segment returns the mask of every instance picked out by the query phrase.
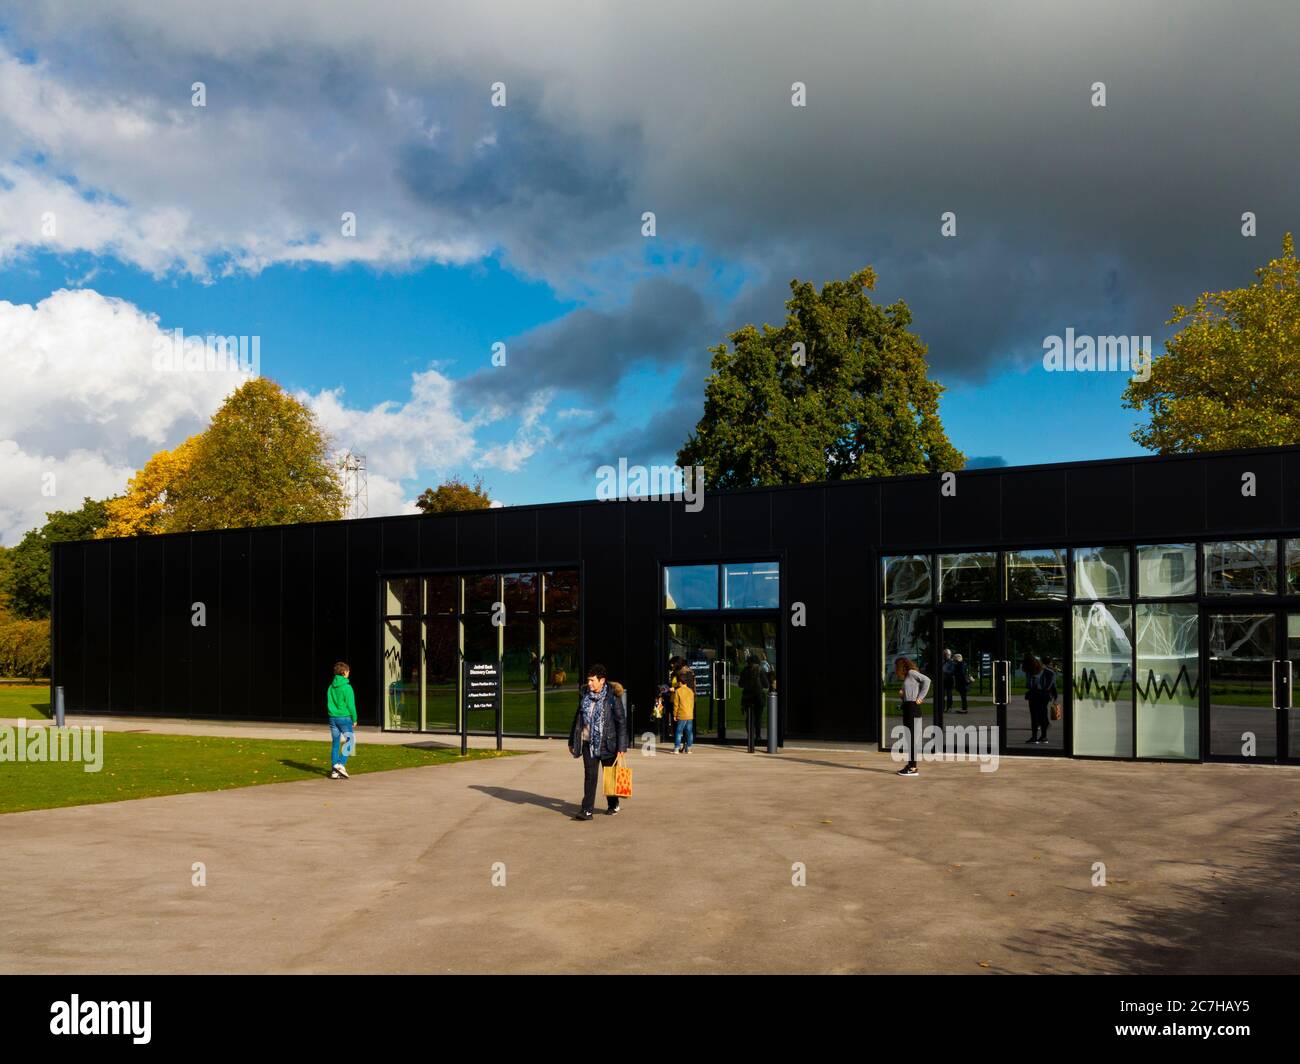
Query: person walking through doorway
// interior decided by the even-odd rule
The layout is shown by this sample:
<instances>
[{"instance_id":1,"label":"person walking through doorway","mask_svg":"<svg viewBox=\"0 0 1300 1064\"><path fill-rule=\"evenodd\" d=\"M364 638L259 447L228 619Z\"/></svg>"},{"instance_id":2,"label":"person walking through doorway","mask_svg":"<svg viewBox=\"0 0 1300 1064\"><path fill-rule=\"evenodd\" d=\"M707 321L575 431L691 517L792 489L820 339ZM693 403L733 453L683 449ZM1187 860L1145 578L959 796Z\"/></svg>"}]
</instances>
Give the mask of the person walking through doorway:
<instances>
[{"instance_id":1,"label":"person walking through doorway","mask_svg":"<svg viewBox=\"0 0 1300 1064\"><path fill-rule=\"evenodd\" d=\"M627 717L621 698L616 697L603 666L595 663L587 671L587 681L580 695L569 738L569 748L573 757L584 759L584 795L580 811L574 816L574 820L592 820L598 780L602 777L602 769L625 759L628 746ZM616 815L620 809L618 796L608 795L606 815Z\"/></svg>"},{"instance_id":2,"label":"person walking through doorway","mask_svg":"<svg viewBox=\"0 0 1300 1064\"><path fill-rule=\"evenodd\" d=\"M911 660L903 655L895 659L895 675L902 683L899 692L904 723L907 732L906 741L909 759L905 766L896 774L907 777L919 775L916 762L916 739L914 725L931 685L930 679L919 671Z\"/></svg>"},{"instance_id":3,"label":"person walking through doorway","mask_svg":"<svg viewBox=\"0 0 1300 1064\"><path fill-rule=\"evenodd\" d=\"M339 661L333 667L334 677L327 691L327 710L332 739L331 758L332 768L330 774L331 779L350 779L346 766L350 754L355 747L354 728L357 718L354 693L349 681L350 669L347 663Z\"/></svg>"}]
</instances>

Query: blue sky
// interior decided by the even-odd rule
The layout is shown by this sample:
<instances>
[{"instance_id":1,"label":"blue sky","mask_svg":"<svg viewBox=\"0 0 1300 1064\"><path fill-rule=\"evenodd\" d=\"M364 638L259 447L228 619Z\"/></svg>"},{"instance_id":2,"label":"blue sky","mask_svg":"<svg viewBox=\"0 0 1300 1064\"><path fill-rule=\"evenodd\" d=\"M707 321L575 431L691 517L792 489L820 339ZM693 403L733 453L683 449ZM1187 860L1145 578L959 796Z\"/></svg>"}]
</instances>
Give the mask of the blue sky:
<instances>
[{"instance_id":1,"label":"blue sky","mask_svg":"<svg viewBox=\"0 0 1300 1064\"><path fill-rule=\"evenodd\" d=\"M612 5L502 3L490 20L459 5L382 0L362 13L296 0L275 4L107 0L91 9L0 1L0 345L9 387L0 399L0 542L11 543L47 509L117 492L151 454L198 431L238 378L151 373L149 347L165 330L260 336L262 371L311 404L337 444L369 456L372 512L403 512L422 488L450 476L481 477L504 504L593 497L598 463L668 463L701 414L709 347L744 323L778 322L791 277L822 282L874 265L880 301L906 299L945 393L940 411L951 440L970 457L1015 464L1132 455L1135 413L1121 407L1122 374L1046 374L1041 345L1049 334L1152 335L1158 352L1172 306L1204 290L1244 284L1295 226L1295 69L1286 45L1300 26L1293 4L1257 3L1244 12L1193 11L1173 35L1165 20L1119 3L1006 4L983 14L959 5L816 3L809 18L776 6L666 4L641 12ZM1258 237L1242 236L1242 211L1258 216ZM642 211L656 212L657 236L641 236ZM807 84L807 107L790 105L794 81ZM940 235L943 212L956 212L957 236ZM488 364L496 341L507 344L507 366ZM507 86L507 106L492 107L493 85ZM1106 107L1091 104L1097 81L1107 84ZM345 211L356 213L355 236L339 226ZM1204 129L1217 129L1215 152L1204 151Z\"/></svg>"}]
</instances>

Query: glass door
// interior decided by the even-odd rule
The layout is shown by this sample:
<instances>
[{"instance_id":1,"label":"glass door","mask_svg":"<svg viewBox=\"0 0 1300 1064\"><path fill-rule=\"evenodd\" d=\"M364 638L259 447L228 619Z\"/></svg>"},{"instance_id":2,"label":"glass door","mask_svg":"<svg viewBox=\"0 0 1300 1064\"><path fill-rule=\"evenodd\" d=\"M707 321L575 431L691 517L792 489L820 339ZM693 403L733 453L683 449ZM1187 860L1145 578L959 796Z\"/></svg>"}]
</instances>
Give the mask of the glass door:
<instances>
[{"instance_id":1,"label":"glass door","mask_svg":"<svg viewBox=\"0 0 1300 1064\"><path fill-rule=\"evenodd\" d=\"M1282 708L1284 731L1284 756L1291 761L1300 761L1300 710L1295 706L1294 681L1297 673L1300 669L1300 613L1290 611L1285 615L1286 629L1286 643L1284 649L1284 660L1278 663L1286 672L1278 678L1286 683L1284 687L1279 683L1279 704Z\"/></svg>"},{"instance_id":2,"label":"glass door","mask_svg":"<svg viewBox=\"0 0 1300 1064\"><path fill-rule=\"evenodd\" d=\"M1005 620L1005 659L1009 682L1002 723L1003 749L1008 752L1063 753L1069 748L1069 707L1065 694L1067 686L1066 660L1068 633L1066 617L1062 612L1049 615L1009 617Z\"/></svg>"},{"instance_id":3,"label":"glass door","mask_svg":"<svg viewBox=\"0 0 1300 1064\"><path fill-rule=\"evenodd\" d=\"M723 727L719 738L747 742L751 725L755 745L766 743L769 694L777 688L776 668L777 664L776 621L767 620L757 621L727 622L724 626L724 660L727 687L723 713Z\"/></svg>"},{"instance_id":4,"label":"glass door","mask_svg":"<svg viewBox=\"0 0 1300 1064\"><path fill-rule=\"evenodd\" d=\"M939 667L933 677L930 697L933 701L936 723L944 730L946 751L955 750L955 735L950 729L954 727L984 729L974 734L990 736L998 725L999 715L994 686L995 664L1001 660L996 618L957 618L947 617L940 620Z\"/></svg>"},{"instance_id":5,"label":"glass door","mask_svg":"<svg viewBox=\"0 0 1300 1064\"><path fill-rule=\"evenodd\" d=\"M1278 614L1273 611L1242 612L1212 611L1207 614L1209 712L1209 755L1224 757L1273 760L1279 755L1278 718L1283 692L1275 690L1275 664L1284 660L1278 653ZM1290 618L1288 614L1288 637L1286 651L1290 652Z\"/></svg>"},{"instance_id":6,"label":"glass door","mask_svg":"<svg viewBox=\"0 0 1300 1064\"><path fill-rule=\"evenodd\" d=\"M723 644L723 623L711 621L677 621L667 623L666 644L668 658L677 657L683 659L692 673L695 692L694 715L694 733L697 739L723 735L725 727L725 695L727 690L725 660L721 651ZM671 707L665 707L665 718L671 713ZM667 660L664 667L665 683L667 678Z\"/></svg>"}]
</instances>

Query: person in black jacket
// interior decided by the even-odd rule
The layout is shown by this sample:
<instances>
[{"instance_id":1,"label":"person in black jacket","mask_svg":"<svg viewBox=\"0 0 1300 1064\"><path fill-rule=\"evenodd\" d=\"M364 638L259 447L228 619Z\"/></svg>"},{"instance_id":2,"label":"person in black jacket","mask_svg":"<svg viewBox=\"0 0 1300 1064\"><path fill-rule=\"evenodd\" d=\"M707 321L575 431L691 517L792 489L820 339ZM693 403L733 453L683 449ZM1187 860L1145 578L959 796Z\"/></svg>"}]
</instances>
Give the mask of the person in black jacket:
<instances>
[{"instance_id":1,"label":"person in black jacket","mask_svg":"<svg viewBox=\"0 0 1300 1064\"><path fill-rule=\"evenodd\" d=\"M1048 744L1049 706L1056 702L1059 697L1056 684L1056 673L1036 657L1030 657L1026 690L1026 697L1030 709L1032 733L1026 744Z\"/></svg>"},{"instance_id":2,"label":"person in black jacket","mask_svg":"<svg viewBox=\"0 0 1300 1064\"><path fill-rule=\"evenodd\" d=\"M581 692L569 739L569 750L575 758L582 757L584 765L584 795L581 808L574 820L592 820L598 779L602 777L602 769L625 757L628 746L628 728L624 706L607 681L606 669L597 663L589 668L585 689ZM619 798L612 795L607 797L607 816L619 813Z\"/></svg>"}]
</instances>

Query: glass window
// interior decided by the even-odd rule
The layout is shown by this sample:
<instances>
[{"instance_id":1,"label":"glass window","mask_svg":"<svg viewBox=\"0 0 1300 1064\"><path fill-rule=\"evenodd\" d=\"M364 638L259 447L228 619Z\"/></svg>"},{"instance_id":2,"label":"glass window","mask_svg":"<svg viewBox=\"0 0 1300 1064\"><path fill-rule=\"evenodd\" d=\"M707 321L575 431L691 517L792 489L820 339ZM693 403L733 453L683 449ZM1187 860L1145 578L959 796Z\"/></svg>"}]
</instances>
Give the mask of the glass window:
<instances>
[{"instance_id":1,"label":"glass window","mask_svg":"<svg viewBox=\"0 0 1300 1064\"><path fill-rule=\"evenodd\" d=\"M1291 539L1285 541L1286 589L1287 594L1300 594L1300 540Z\"/></svg>"},{"instance_id":2,"label":"glass window","mask_svg":"<svg viewBox=\"0 0 1300 1064\"><path fill-rule=\"evenodd\" d=\"M503 580L504 588L504 601L506 612L506 624L511 623L511 618L520 615L535 616L538 608L537 583L537 573L514 573L505 575Z\"/></svg>"},{"instance_id":3,"label":"glass window","mask_svg":"<svg viewBox=\"0 0 1300 1064\"><path fill-rule=\"evenodd\" d=\"M420 588L421 582L419 578L400 578L386 580L385 609L385 616L407 615L414 616L420 614Z\"/></svg>"},{"instance_id":4,"label":"glass window","mask_svg":"<svg viewBox=\"0 0 1300 1064\"><path fill-rule=\"evenodd\" d=\"M929 675L930 667L933 613L928 609L891 609L884 611L882 621L882 736L886 745L892 745L907 732L903 729L902 708L899 696L900 683L895 671L895 662L898 657L908 657L923 674ZM941 694L933 687L921 710L920 728L924 728L934 723L934 706Z\"/></svg>"},{"instance_id":5,"label":"glass window","mask_svg":"<svg viewBox=\"0 0 1300 1064\"><path fill-rule=\"evenodd\" d=\"M1095 548L1074 548L1075 584L1074 594L1076 599L1123 599L1129 597L1130 581L1130 555L1128 547L1099 547Z\"/></svg>"},{"instance_id":6,"label":"glass window","mask_svg":"<svg viewBox=\"0 0 1300 1064\"><path fill-rule=\"evenodd\" d=\"M991 552L939 555L940 602L988 602L996 600L996 554Z\"/></svg>"},{"instance_id":7,"label":"glass window","mask_svg":"<svg viewBox=\"0 0 1300 1064\"><path fill-rule=\"evenodd\" d=\"M929 604L932 600L931 564L929 555L886 556L882 558L885 603L892 605Z\"/></svg>"},{"instance_id":8,"label":"glass window","mask_svg":"<svg viewBox=\"0 0 1300 1064\"><path fill-rule=\"evenodd\" d=\"M1133 755L1131 674L1132 664L1132 606L1096 603L1073 607L1074 651L1072 687L1073 695L1074 753L1079 755L1128 757Z\"/></svg>"},{"instance_id":9,"label":"glass window","mask_svg":"<svg viewBox=\"0 0 1300 1064\"><path fill-rule=\"evenodd\" d=\"M430 614L454 614L458 611L459 577L453 574L442 574L428 577L426 581L426 611Z\"/></svg>"},{"instance_id":10,"label":"glass window","mask_svg":"<svg viewBox=\"0 0 1300 1064\"><path fill-rule=\"evenodd\" d=\"M1066 551L1060 548L1037 550L1010 551L1005 554L1006 566L1007 600L1018 602L1025 601L1064 600L1067 592Z\"/></svg>"},{"instance_id":11,"label":"glass window","mask_svg":"<svg viewBox=\"0 0 1300 1064\"><path fill-rule=\"evenodd\" d=\"M517 735L538 735L539 680L539 657L537 652L539 633L538 621L535 614L528 616L518 612L511 612L507 605L507 622L502 630L502 703L504 732Z\"/></svg>"},{"instance_id":12,"label":"glass window","mask_svg":"<svg viewBox=\"0 0 1300 1064\"><path fill-rule=\"evenodd\" d=\"M1247 540L1208 543L1204 545L1205 593L1219 595L1248 595L1275 594L1277 590L1276 571L1277 545L1275 540Z\"/></svg>"},{"instance_id":13,"label":"glass window","mask_svg":"<svg viewBox=\"0 0 1300 1064\"><path fill-rule=\"evenodd\" d=\"M494 575L472 575L464 578L464 613L491 613L499 600L498 576Z\"/></svg>"},{"instance_id":14,"label":"glass window","mask_svg":"<svg viewBox=\"0 0 1300 1064\"><path fill-rule=\"evenodd\" d=\"M665 590L665 609L718 609L719 600L718 565L696 565L664 567Z\"/></svg>"},{"instance_id":15,"label":"glass window","mask_svg":"<svg viewBox=\"0 0 1300 1064\"><path fill-rule=\"evenodd\" d=\"M579 621L575 618L546 618L544 625L544 648L541 679L544 686L545 732L549 735L563 735L568 733L577 703L579 686L584 678L579 674L582 666L578 659L579 649Z\"/></svg>"},{"instance_id":16,"label":"glass window","mask_svg":"<svg viewBox=\"0 0 1300 1064\"><path fill-rule=\"evenodd\" d=\"M458 705L459 681L458 622L452 617L436 617L428 621L426 627L425 678L425 727L429 729L456 730L459 725Z\"/></svg>"},{"instance_id":17,"label":"glass window","mask_svg":"<svg viewBox=\"0 0 1300 1064\"><path fill-rule=\"evenodd\" d=\"M388 619L384 624L384 647L383 670L385 689L385 715L386 727L393 730L418 730L420 726L419 712L421 679L421 622L415 618Z\"/></svg>"},{"instance_id":18,"label":"glass window","mask_svg":"<svg viewBox=\"0 0 1300 1064\"><path fill-rule=\"evenodd\" d=\"M723 607L736 609L779 608L779 562L771 561L750 563L729 563L723 565Z\"/></svg>"},{"instance_id":19,"label":"glass window","mask_svg":"<svg viewBox=\"0 0 1300 1064\"><path fill-rule=\"evenodd\" d=\"M1200 748L1199 719L1199 621L1198 606L1190 604L1139 604L1136 609L1137 635L1137 757L1198 759Z\"/></svg>"},{"instance_id":20,"label":"glass window","mask_svg":"<svg viewBox=\"0 0 1300 1064\"><path fill-rule=\"evenodd\" d=\"M573 569L550 571L543 574L543 608L546 613L575 613L579 607L579 580L578 571Z\"/></svg>"},{"instance_id":21,"label":"glass window","mask_svg":"<svg viewBox=\"0 0 1300 1064\"><path fill-rule=\"evenodd\" d=\"M1165 598L1194 595L1196 591L1196 545L1189 543L1138 546L1137 551L1138 581L1138 596L1146 598Z\"/></svg>"}]
</instances>

